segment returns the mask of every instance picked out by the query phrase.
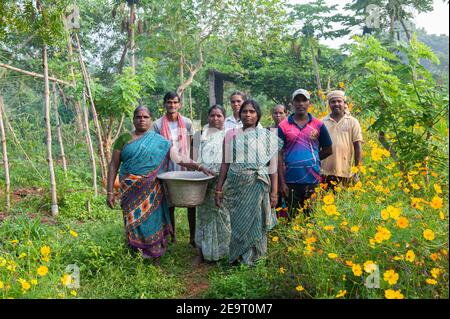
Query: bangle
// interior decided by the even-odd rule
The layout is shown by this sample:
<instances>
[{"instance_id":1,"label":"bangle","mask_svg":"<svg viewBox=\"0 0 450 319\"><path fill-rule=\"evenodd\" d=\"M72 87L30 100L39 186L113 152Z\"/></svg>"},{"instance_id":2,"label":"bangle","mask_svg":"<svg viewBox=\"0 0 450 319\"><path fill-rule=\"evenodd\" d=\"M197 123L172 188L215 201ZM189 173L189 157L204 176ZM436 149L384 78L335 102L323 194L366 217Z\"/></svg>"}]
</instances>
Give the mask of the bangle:
<instances>
[{"instance_id":1,"label":"bangle","mask_svg":"<svg viewBox=\"0 0 450 319\"><path fill-rule=\"evenodd\" d=\"M201 170L202 164L200 164L197 169L199 172L200 168Z\"/></svg>"}]
</instances>

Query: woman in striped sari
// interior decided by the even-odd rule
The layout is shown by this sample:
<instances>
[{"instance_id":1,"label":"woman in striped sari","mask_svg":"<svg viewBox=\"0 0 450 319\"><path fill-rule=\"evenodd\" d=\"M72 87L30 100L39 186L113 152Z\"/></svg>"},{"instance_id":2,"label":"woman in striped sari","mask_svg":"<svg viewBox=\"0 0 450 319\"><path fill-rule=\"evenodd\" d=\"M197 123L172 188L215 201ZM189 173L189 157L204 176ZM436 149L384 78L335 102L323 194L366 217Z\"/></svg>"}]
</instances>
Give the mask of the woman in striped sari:
<instances>
[{"instance_id":1,"label":"woman in striped sari","mask_svg":"<svg viewBox=\"0 0 450 319\"><path fill-rule=\"evenodd\" d=\"M231 237L229 258L230 264L239 261L248 265L253 265L257 259L265 255L267 251L267 233L277 222L274 210L277 200L278 185L277 181L276 164L277 154L282 145L282 141L274 134L266 129L257 127L261 116L260 108L256 101L248 100L242 104L240 111L240 117L243 124L243 128L233 129L227 132L223 145L223 156L219 178L216 186L215 199L216 205L220 207L224 205L230 211ZM224 201L223 186L226 179L229 186Z\"/></svg>"},{"instance_id":2,"label":"woman in striped sari","mask_svg":"<svg viewBox=\"0 0 450 319\"><path fill-rule=\"evenodd\" d=\"M159 180L156 176L167 169L169 157L176 160L182 166L202 171L207 174L212 173L201 165L179 155L166 139L150 130L151 124L151 118L150 111L145 107L138 107L134 112L133 121L135 131L121 135L114 145L108 174L107 195L107 204L110 208L114 208L114 200L113 185L120 166L120 171L119 175L121 195L121 207L123 211L123 216L127 241L133 250L139 250L145 258L153 258L158 265L159 259L164 253L167 247L167 238L173 231L170 221L168 206Z\"/></svg>"}]
</instances>

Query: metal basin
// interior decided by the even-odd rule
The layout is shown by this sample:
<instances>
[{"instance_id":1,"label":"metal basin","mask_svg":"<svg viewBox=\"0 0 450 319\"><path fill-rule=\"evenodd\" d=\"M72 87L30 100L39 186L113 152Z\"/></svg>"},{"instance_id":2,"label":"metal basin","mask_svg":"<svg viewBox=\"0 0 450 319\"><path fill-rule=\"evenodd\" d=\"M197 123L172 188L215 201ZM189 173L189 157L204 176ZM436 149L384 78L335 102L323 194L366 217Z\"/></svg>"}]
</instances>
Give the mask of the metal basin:
<instances>
[{"instance_id":1,"label":"metal basin","mask_svg":"<svg viewBox=\"0 0 450 319\"><path fill-rule=\"evenodd\" d=\"M163 185L166 197L170 206L181 207L194 207L202 204L205 198L208 182L216 177L212 176L208 176L201 172L193 171L173 171L159 174L157 177L163 181Z\"/></svg>"}]
</instances>

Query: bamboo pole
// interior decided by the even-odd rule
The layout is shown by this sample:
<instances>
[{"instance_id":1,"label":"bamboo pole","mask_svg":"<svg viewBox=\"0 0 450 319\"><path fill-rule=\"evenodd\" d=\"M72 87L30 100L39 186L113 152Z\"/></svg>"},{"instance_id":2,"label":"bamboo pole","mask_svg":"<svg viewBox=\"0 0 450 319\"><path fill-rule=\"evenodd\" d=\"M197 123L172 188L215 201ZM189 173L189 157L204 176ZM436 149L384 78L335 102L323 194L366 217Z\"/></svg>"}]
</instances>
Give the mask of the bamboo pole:
<instances>
[{"instance_id":1,"label":"bamboo pole","mask_svg":"<svg viewBox=\"0 0 450 319\"><path fill-rule=\"evenodd\" d=\"M3 160L5 175L5 190L6 204L5 206L7 213L10 209L11 204L10 201L10 183L9 166L7 152L6 137L3 120L3 115L4 109L3 102L3 98L0 94L0 124L1 140L2 144Z\"/></svg>"},{"instance_id":2,"label":"bamboo pole","mask_svg":"<svg viewBox=\"0 0 450 319\"><path fill-rule=\"evenodd\" d=\"M58 209L57 196L55 175L53 163L52 152L52 138L51 134L50 113L50 107L49 84L48 72L47 51L47 47L44 42L42 50L43 65L44 71L44 99L45 119L47 134L47 158L50 176L51 192L51 212L52 216L58 215Z\"/></svg>"},{"instance_id":3,"label":"bamboo pole","mask_svg":"<svg viewBox=\"0 0 450 319\"><path fill-rule=\"evenodd\" d=\"M75 34L75 37L79 54L79 61L83 76L88 97L90 102L91 110L94 122L98 143L100 161L102 181L106 186L107 172L107 167L103 145L102 135L94 102L89 82L89 78L83 59L81 47L79 39L77 34Z\"/></svg>"},{"instance_id":4,"label":"bamboo pole","mask_svg":"<svg viewBox=\"0 0 450 319\"><path fill-rule=\"evenodd\" d=\"M59 142L61 155L60 155L62 160L63 170L65 176L67 179L67 164L65 154L63 141L61 129L61 125L59 117L57 101L56 88L56 84L57 83L53 82L53 87L52 91L53 95L53 108L55 116L56 122L57 133L58 141Z\"/></svg>"},{"instance_id":5,"label":"bamboo pole","mask_svg":"<svg viewBox=\"0 0 450 319\"><path fill-rule=\"evenodd\" d=\"M92 172L92 180L94 192L94 194L95 198L98 194L97 189L97 179L96 166L93 146L90 134L89 124L89 120L88 111L86 105L86 103L85 92L83 88L82 103L82 109L84 116L84 121L83 121L85 128L85 132L86 132L85 136L88 147L89 154Z\"/></svg>"},{"instance_id":6,"label":"bamboo pole","mask_svg":"<svg viewBox=\"0 0 450 319\"><path fill-rule=\"evenodd\" d=\"M0 67L1 67L15 71L21 73L29 75L33 77L42 78L44 78L44 75L33 72L28 71L17 68L0 62ZM48 80L69 86L73 87L73 85L71 83L58 79L54 77L48 77Z\"/></svg>"}]
</instances>

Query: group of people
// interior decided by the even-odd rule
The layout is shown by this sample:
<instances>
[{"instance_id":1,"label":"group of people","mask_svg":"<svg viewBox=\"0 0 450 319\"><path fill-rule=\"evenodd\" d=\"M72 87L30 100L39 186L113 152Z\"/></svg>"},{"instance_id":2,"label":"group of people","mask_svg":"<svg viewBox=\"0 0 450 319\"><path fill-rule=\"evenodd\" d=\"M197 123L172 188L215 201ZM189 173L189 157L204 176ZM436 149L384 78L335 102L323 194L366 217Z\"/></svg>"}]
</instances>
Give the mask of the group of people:
<instances>
[{"instance_id":1,"label":"group of people","mask_svg":"<svg viewBox=\"0 0 450 319\"><path fill-rule=\"evenodd\" d=\"M344 91L333 91L326 95L331 112L321 121L307 112L310 105L310 93L301 88L292 94L292 115L284 105L277 105L272 109L273 126L264 129L260 123L261 109L256 100L248 99L244 93L238 91L231 93L230 100L233 113L229 118L221 105L213 105L208 110L208 122L200 132L196 133L190 120L179 113L180 97L174 92L167 93L164 98L165 114L152 123L150 111L145 107L137 107L133 117L134 131L120 136L115 143L109 168L107 190L107 204L113 209L115 201L113 186L118 172L120 181L121 201L127 241L130 247L141 252L144 258L152 258L157 263L168 247L169 237L176 243L174 207L169 207L158 174L170 170L197 170L216 177L209 182L204 202L196 208L188 208L190 243L198 252L195 262L216 261L225 258L231 263L253 264L267 252L267 233L278 223L274 208L279 206L282 198L286 199L290 219L302 210L309 216L310 210L305 204L320 182L329 183L332 187L338 183L348 184L352 178L352 157L356 166L360 165L362 136L358 121L348 112ZM192 145L197 145L196 152L192 152Z\"/></svg>"}]
</instances>

